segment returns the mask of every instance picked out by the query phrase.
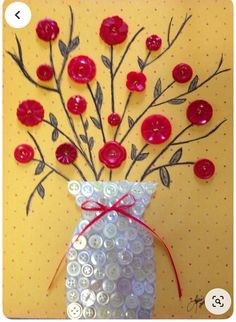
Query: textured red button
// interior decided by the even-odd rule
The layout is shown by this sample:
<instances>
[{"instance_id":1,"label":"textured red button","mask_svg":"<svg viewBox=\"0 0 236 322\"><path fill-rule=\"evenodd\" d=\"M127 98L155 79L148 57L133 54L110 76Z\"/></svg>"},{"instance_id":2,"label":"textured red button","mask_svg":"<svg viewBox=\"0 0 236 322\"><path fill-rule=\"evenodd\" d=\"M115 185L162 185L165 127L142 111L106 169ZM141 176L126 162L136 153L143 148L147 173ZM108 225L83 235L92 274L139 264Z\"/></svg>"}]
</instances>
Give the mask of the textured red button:
<instances>
[{"instance_id":1,"label":"textured red button","mask_svg":"<svg viewBox=\"0 0 236 322\"><path fill-rule=\"evenodd\" d=\"M202 100L196 100L189 105L187 111L187 117L189 121L193 124L198 125L203 125L207 123L212 118L213 112L212 106L206 101Z\"/></svg>"},{"instance_id":2,"label":"textured red button","mask_svg":"<svg viewBox=\"0 0 236 322\"><path fill-rule=\"evenodd\" d=\"M37 69L36 73L38 78L43 81L48 81L52 79L53 75L53 70L51 66L50 65L42 64L44 65L40 65Z\"/></svg>"},{"instance_id":3,"label":"textured red button","mask_svg":"<svg viewBox=\"0 0 236 322\"><path fill-rule=\"evenodd\" d=\"M159 36L155 35L153 35L149 36L146 40L146 46L149 51L156 51L160 48L162 44L162 40Z\"/></svg>"},{"instance_id":4,"label":"textured red button","mask_svg":"<svg viewBox=\"0 0 236 322\"><path fill-rule=\"evenodd\" d=\"M127 154L125 149L122 145L115 141L110 141L106 143L105 143L103 147L100 149L99 154L99 160L109 168L118 168L126 158Z\"/></svg>"},{"instance_id":5,"label":"textured red button","mask_svg":"<svg viewBox=\"0 0 236 322\"><path fill-rule=\"evenodd\" d=\"M214 175L215 171L215 167L212 161L211 161L207 159L200 159L202 160L198 160L194 165L194 171L195 175L201 179L208 179L210 178Z\"/></svg>"},{"instance_id":6,"label":"textured red button","mask_svg":"<svg viewBox=\"0 0 236 322\"><path fill-rule=\"evenodd\" d=\"M58 148L56 150L56 157L59 162L66 165L69 164L73 163L76 160L77 156L77 151L75 147L72 144L66 143L59 145Z\"/></svg>"},{"instance_id":7,"label":"textured red button","mask_svg":"<svg viewBox=\"0 0 236 322\"><path fill-rule=\"evenodd\" d=\"M95 76L96 72L96 66L93 60L86 56L78 56L73 58L72 58L68 66L68 73L71 79L76 82L82 84L90 82Z\"/></svg>"},{"instance_id":8,"label":"textured red button","mask_svg":"<svg viewBox=\"0 0 236 322\"><path fill-rule=\"evenodd\" d=\"M79 95L75 95L70 98L67 103L67 107L70 112L74 114L79 115L81 114L86 110L87 104L86 100L81 96Z\"/></svg>"},{"instance_id":9,"label":"textured red button","mask_svg":"<svg viewBox=\"0 0 236 322\"><path fill-rule=\"evenodd\" d=\"M191 66L190 66L187 64L181 63L174 67L172 74L175 81L181 83L185 83L189 81L192 77L193 73Z\"/></svg>"},{"instance_id":10,"label":"textured red button","mask_svg":"<svg viewBox=\"0 0 236 322\"><path fill-rule=\"evenodd\" d=\"M109 115L108 118L108 122L111 126L115 126L119 125L121 121L121 116L120 118L119 114L115 113L113 113Z\"/></svg>"},{"instance_id":11,"label":"textured red button","mask_svg":"<svg viewBox=\"0 0 236 322\"><path fill-rule=\"evenodd\" d=\"M14 152L14 156L17 161L21 163L27 163L31 161L34 157L34 150L30 145L26 144L22 144L16 147Z\"/></svg>"},{"instance_id":12,"label":"textured red button","mask_svg":"<svg viewBox=\"0 0 236 322\"><path fill-rule=\"evenodd\" d=\"M153 144L160 144L168 140L171 134L171 124L169 120L165 117L163 115L159 115L155 114L157 115L152 115L146 118L143 122L141 128L141 133L143 137L148 143Z\"/></svg>"}]
</instances>

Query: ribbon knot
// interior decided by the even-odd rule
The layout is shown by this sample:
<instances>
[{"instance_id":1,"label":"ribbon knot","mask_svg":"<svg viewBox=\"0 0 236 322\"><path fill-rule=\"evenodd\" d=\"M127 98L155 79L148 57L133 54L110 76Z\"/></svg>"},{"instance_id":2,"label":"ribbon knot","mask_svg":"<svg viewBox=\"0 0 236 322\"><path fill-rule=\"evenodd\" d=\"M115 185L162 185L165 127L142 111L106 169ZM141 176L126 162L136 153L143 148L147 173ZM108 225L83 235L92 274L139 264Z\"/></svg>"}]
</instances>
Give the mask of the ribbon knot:
<instances>
[{"instance_id":1,"label":"ribbon knot","mask_svg":"<svg viewBox=\"0 0 236 322\"><path fill-rule=\"evenodd\" d=\"M182 291L175 263L171 253L170 249L163 239L155 232L155 230L150 227L142 221L126 211L132 208L136 204L136 200L132 194L127 193L118 200L111 206L107 206L97 201L91 199L83 202L80 208L85 211L90 211L101 212L96 217L91 220L73 240L72 244L69 246L70 247L82 235L92 226L109 212L111 211L115 211L119 214L130 219L135 222L144 227L155 237L160 241L165 248L169 256L175 275L178 292L179 298L183 297L182 296ZM50 289L62 263L66 255L65 253L59 264L54 274L48 289Z\"/></svg>"}]
</instances>

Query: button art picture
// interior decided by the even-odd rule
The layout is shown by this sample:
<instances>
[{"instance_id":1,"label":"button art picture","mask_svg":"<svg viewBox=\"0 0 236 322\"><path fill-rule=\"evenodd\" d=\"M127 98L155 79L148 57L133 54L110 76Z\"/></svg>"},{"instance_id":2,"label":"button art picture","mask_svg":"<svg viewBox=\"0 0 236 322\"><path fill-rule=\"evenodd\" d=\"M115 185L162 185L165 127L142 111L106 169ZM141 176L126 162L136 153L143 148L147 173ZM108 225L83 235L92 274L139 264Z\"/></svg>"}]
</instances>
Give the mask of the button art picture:
<instances>
[{"instance_id":1,"label":"button art picture","mask_svg":"<svg viewBox=\"0 0 236 322\"><path fill-rule=\"evenodd\" d=\"M28 26L14 28L3 20L3 175L4 179L3 198L3 311L7 318L73 319L195 319L228 318L232 313L233 290L232 183L232 108L233 104L232 77L233 56L232 51L232 3L228 0L188 0L107 1L44 0L39 3L27 0L25 4L30 8L32 16ZM4 1L4 12L12 1Z\"/></svg>"}]
</instances>

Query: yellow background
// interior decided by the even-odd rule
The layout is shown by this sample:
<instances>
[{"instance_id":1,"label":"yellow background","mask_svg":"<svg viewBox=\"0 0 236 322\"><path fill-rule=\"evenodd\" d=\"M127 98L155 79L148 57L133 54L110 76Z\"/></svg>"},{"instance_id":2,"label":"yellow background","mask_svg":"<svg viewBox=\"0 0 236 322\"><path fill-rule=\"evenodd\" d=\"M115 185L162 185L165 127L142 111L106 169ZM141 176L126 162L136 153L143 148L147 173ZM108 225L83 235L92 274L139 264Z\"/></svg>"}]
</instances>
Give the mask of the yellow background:
<instances>
[{"instance_id":1,"label":"yellow background","mask_svg":"<svg viewBox=\"0 0 236 322\"><path fill-rule=\"evenodd\" d=\"M16 50L15 32L21 41L25 63L30 74L34 76L38 65L49 62L47 44L37 39L34 27L41 18L50 17L58 22L60 29L59 38L67 42L69 13L68 4L72 6L75 16L75 35L80 35L80 45L71 55L85 54L94 59L97 65L97 79L101 82L104 93L103 117L104 121L110 112L109 71L101 64L100 54L109 55L109 48L99 39L98 32L101 21L109 15L120 15L129 24L129 40L140 27L145 27L130 51L116 80L116 108L121 114L127 94L125 78L128 71L137 69L137 54L144 59L146 52L144 43L147 36L156 33L162 37L164 49L166 45L167 28L170 18L174 15L172 35L176 32L187 13L194 15L172 48L159 60L144 70L148 80L146 92L133 94L128 115L136 116L150 102L157 78L161 77L163 86L170 84L172 67L181 62L189 63L202 81L216 69L222 52L224 56L223 68L232 68L232 3L227 0L131 0L83 0L53 0L25 1L32 9L32 20L24 30L14 30L4 22L4 67L3 73L4 95L4 228L3 236L4 248L4 293L4 311L6 316L21 318L64 318L66 306L63 270L50 293L46 292L49 281L79 219L80 211L68 193L65 181L54 174L44 184L46 195L44 201L35 195L29 216L25 215L25 207L28 196L42 176L34 176L35 163L22 166L17 164L13 157L14 147L21 143L32 143L26 132L26 128L17 122L16 111L19 102L26 99L36 99L42 103L46 111L46 119L51 111L57 116L60 125L70 135L58 96L35 87L24 78L16 65L5 52ZM212 103L215 115L206 126L192 128L190 135L196 137L206 133L225 117L228 121L215 133L207 139L183 146L183 161L205 157L213 160L216 166L216 174L212 180L205 182L196 179L190 167L174 167L170 169L172 183L170 190L160 185L145 215L146 221L161 234L171 246L180 274L184 294L182 300L178 299L173 273L165 251L158 242L155 247L155 255L157 259L157 294L154 318L207 318L213 317L204 307L188 313L186 308L190 297L203 296L211 289L217 287L225 288L232 296L232 90L232 71L220 75L198 90L187 96L188 102L202 97ZM37 138L48 161L72 178L80 180L73 168L58 165L55 161L54 152L57 145L65 140L60 137L57 143L51 143L51 128L42 123L31 131ZM162 113L172 121L173 135L188 124L185 115L187 103L180 105L166 104L147 113ZM88 104L86 115L95 115L94 107L85 86L74 85L65 74L63 78L63 91L66 98L78 93L86 97ZM131 142L135 142L140 149L144 143L137 128L125 143L129 154ZM185 90L186 85L175 85L162 98L171 98ZM137 181L148 160L137 165L129 179ZM89 133L95 135L97 149L101 144L101 136L90 122ZM56 68L59 68L62 60L55 41L53 46ZM128 168L129 159L124 166L117 171L113 179L120 179ZM127 42L115 48L115 62L117 62ZM176 149L170 149L163 157L159 164L167 162ZM148 147L151 156L159 152L162 146ZM159 182L159 173L154 173L147 179ZM90 175L82 160L77 158L86 175ZM106 136L111 137L111 130L105 125ZM8 4L13 1L4 1L4 11ZM80 121L75 119L76 126L81 127ZM108 180L108 170L102 178ZM95 81L92 86L95 91ZM126 123L122 128L124 133ZM230 316L230 311L224 317Z\"/></svg>"}]
</instances>

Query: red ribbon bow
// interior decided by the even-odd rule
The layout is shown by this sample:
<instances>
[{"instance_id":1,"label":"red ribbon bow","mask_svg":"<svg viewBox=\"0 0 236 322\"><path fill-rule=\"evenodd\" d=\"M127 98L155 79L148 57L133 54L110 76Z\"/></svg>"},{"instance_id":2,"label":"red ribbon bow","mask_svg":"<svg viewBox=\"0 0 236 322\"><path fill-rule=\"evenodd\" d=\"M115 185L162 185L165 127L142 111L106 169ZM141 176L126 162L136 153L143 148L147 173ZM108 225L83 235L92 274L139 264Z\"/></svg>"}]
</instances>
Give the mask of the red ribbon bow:
<instances>
[{"instance_id":1,"label":"red ribbon bow","mask_svg":"<svg viewBox=\"0 0 236 322\"><path fill-rule=\"evenodd\" d=\"M123 196L111 206L107 206L94 200L88 200L82 203L81 209L87 211L96 211L101 213L91 220L82 230L73 241L72 244L82 235L95 223L103 217L110 211L115 211L123 216L128 218L136 222L144 227L154 235L162 244L166 250L169 256L175 275L178 292L179 298L183 297L182 296L182 291L179 279L178 274L174 260L171 254L170 248L168 246L160 236L150 227L142 221L135 217L126 211L135 205L136 200L132 194L127 193ZM48 289L50 289L56 276L59 269L66 255L65 253L59 264L54 274ZM128 203L124 203L126 198Z\"/></svg>"}]
</instances>

